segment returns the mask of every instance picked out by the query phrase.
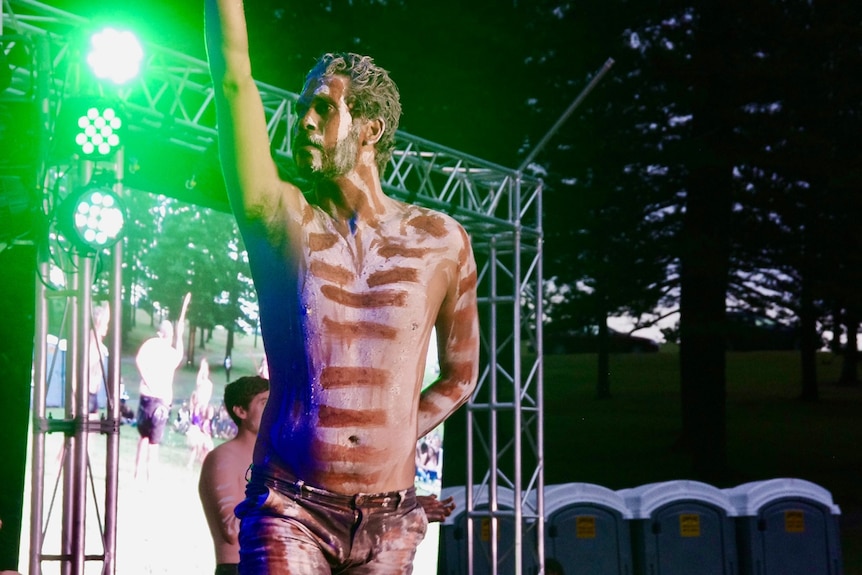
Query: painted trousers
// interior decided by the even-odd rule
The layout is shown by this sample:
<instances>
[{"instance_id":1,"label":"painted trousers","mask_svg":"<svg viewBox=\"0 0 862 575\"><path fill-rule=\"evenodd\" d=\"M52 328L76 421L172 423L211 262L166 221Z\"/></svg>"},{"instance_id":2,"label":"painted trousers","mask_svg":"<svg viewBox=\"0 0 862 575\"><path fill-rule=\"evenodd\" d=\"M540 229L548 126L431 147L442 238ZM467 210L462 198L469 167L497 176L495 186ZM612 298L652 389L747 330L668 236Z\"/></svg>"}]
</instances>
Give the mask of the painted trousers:
<instances>
[{"instance_id":1,"label":"painted trousers","mask_svg":"<svg viewBox=\"0 0 862 575\"><path fill-rule=\"evenodd\" d=\"M277 479L254 467L246 490L246 499L236 507L235 513L240 520L240 575L330 574L335 575L410 575L416 549L427 531L427 518L416 498L414 489L375 494L342 495L307 485L301 481Z\"/></svg>"}]
</instances>

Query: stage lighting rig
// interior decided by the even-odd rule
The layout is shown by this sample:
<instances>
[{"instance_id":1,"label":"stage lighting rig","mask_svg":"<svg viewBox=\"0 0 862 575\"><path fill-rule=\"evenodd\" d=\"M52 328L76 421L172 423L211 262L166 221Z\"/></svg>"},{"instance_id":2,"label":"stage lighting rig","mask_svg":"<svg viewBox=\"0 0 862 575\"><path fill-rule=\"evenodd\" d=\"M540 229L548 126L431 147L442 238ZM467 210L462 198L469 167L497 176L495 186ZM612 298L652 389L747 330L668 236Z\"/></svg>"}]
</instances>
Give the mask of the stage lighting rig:
<instances>
[{"instance_id":1,"label":"stage lighting rig","mask_svg":"<svg viewBox=\"0 0 862 575\"><path fill-rule=\"evenodd\" d=\"M67 239L79 253L93 253L112 246L120 239L126 219L125 207L118 195L108 187L97 185L90 185L74 191L62 201L58 209L57 218L57 225Z\"/></svg>"},{"instance_id":2,"label":"stage lighting rig","mask_svg":"<svg viewBox=\"0 0 862 575\"><path fill-rule=\"evenodd\" d=\"M78 130L75 136L75 142L85 157L100 156L110 156L121 144L120 134L124 123L112 106L101 107L94 105L87 108L86 112L78 117Z\"/></svg>"},{"instance_id":3,"label":"stage lighting rig","mask_svg":"<svg viewBox=\"0 0 862 575\"><path fill-rule=\"evenodd\" d=\"M87 56L87 63L97 78L109 80L115 84L122 85L139 75L144 53L140 43L133 33L108 27L90 36L90 50Z\"/></svg>"},{"instance_id":4,"label":"stage lighting rig","mask_svg":"<svg viewBox=\"0 0 862 575\"><path fill-rule=\"evenodd\" d=\"M66 99L62 104L54 136L55 140L54 144L56 155L63 157L74 155L81 159L96 160L109 160L122 145L126 123L119 102L103 98L79 97Z\"/></svg>"}]
</instances>

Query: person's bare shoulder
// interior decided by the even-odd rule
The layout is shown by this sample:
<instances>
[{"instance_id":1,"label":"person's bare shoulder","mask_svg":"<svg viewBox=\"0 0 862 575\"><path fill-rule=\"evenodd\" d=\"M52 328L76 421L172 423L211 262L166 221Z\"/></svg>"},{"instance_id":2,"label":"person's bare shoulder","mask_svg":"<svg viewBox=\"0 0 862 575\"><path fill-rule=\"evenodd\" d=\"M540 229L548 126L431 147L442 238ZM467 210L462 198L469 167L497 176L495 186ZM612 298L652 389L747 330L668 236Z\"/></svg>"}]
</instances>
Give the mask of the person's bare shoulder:
<instances>
[{"instance_id":1,"label":"person's bare shoulder","mask_svg":"<svg viewBox=\"0 0 862 575\"><path fill-rule=\"evenodd\" d=\"M247 447L240 442L231 440L219 445L209 452L204 460L201 471L201 484L207 480L206 474L211 479L220 479L229 476L239 476L244 475L252 460L253 448Z\"/></svg>"},{"instance_id":2,"label":"person's bare shoulder","mask_svg":"<svg viewBox=\"0 0 862 575\"><path fill-rule=\"evenodd\" d=\"M456 219L449 215L429 208L410 204L403 204L405 212L404 220L409 228L430 240L444 241L453 247L460 248L470 243L465 229Z\"/></svg>"}]
</instances>

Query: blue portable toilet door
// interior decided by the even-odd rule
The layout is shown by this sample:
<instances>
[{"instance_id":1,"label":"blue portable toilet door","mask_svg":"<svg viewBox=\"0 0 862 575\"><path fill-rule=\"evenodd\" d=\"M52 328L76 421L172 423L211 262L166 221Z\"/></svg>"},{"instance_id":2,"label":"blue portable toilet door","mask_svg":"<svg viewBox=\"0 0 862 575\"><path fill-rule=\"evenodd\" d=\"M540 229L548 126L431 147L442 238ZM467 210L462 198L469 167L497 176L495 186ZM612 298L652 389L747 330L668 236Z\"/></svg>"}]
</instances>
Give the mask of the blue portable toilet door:
<instances>
[{"instance_id":1,"label":"blue portable toilet door","mask_svg":"<svg viewBox=\"0 0 862 575\"><path fill-rule=\"evenodd\" d=\"M628 572L628 566L620 565L623 554L622 545L629 546L629 540L621 541L621 535L627 533L620 528L622 520L619 514L607 509L595 506L588 507L581 505L576 507L565 508L552 515L547 526L545 555L556 559L563 567L566 574L579 575L605 575L622 574Z\"/></svg>"},{"instance_id":2,"label":"blue portable toilet door","mask_svg":"<svg viewBox=\"0 0 862 575\"><path fill-rule=\"evenodd\" d=\"M491 519L486 517L476 517L474 521L473 530L474 542L474 560L473 571L475 575L489 574L493 572L491 556ZM507 573L515 573L514 549L515 529L514 521L508 517L499 517L497 521L497 572L502 574ZM467 526L466 512L461 519L461 525L466 538ZM487 505L477 506L477 510L487 509Z\"/></svg>"},{"instance_id":3,"label":"blue portable toilet door","mask_svg":"<svg viewBox=\"0 0 862 575\"><path fill-rule=\"evenodd\" d=\"M735 542L726 540L726 516L719 510L711 506L696 502L684 501L667 505L656 512L652 521L656 547L656 557L659 568L656 575L733 575L726 564L726 552L729 548L735 551Z\"/></svg>"},{"instance_id":4,"label":"blue portable toilet door","mask_svg":"<svg viewBox=\"0 0 862 575\"><path fill-rule=\"evenodd\" d=\"M827 521L831 521L831 516L824 508L797 499L780 501L764 506L760 511L758 518L758 529L762 534L764 566L762 573L766 575L829 575L831 557L827 533L829 533Z\"/></svg>"}]
</instances>

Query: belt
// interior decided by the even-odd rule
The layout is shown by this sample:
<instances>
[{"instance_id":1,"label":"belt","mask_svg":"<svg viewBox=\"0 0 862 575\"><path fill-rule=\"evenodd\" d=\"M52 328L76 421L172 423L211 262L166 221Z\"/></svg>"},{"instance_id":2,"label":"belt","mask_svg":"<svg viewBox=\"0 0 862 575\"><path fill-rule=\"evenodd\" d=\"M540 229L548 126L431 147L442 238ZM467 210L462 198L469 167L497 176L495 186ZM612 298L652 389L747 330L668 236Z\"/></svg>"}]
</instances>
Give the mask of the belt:
<instances>
[{"instance_id":1,"label":"belt","mask_svg":"<svg viewBox=\"0 0 862 575\"><path fill-rule=\"evenodd\" d=\"M347 508L372 508L392 510L398 509L400 505L415 499L415 488L412 487L404 490L370 494L360 493L352 495L340 494L306 484L303 480L286 480L277 478L252 468L251 483L260 483L281 493L292 497Z\"/></svg>"}]
</instances>

